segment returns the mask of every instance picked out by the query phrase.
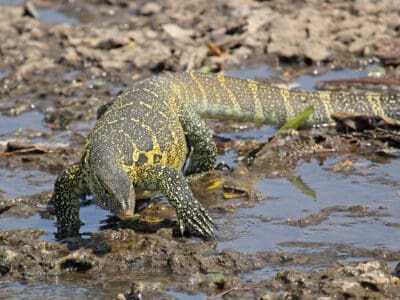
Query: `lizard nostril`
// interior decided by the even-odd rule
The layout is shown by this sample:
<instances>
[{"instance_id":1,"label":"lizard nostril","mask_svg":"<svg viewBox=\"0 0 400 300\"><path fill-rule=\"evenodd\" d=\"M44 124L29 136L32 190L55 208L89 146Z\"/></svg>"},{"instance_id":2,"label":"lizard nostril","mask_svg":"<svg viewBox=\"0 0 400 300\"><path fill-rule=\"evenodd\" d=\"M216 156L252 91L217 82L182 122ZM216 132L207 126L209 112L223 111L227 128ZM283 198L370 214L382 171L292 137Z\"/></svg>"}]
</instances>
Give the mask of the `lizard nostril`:
<instances>
[{"instance_id":1,"label":"lizard nostril","mask_svg":"<svg viewBox=\"0 0 400 300\"><path fill-rule=\"evenodd\" d=\"M131 207L129 199L123 199L122 202L122 209L125 210L131 210Z\"/></svg>"}]
</instances>

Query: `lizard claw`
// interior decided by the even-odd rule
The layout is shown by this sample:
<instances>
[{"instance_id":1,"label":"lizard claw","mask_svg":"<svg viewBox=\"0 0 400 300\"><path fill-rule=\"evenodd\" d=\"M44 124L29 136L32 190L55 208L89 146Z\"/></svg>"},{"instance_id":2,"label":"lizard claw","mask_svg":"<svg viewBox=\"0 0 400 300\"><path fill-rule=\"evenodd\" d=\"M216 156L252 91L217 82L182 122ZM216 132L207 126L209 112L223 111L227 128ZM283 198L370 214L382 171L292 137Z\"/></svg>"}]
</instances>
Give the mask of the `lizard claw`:
<instances>
[{"instance_id":1,"label":"lizard claw","mask_svg":"<svg viewBox=\"0 0 400 300\"><path fill-rule=\"evenodd\" d=\"M196 202L197 203L193 203L186 208L181 210L177 209L180 229L182 236L185 226L185 224L190 226L194 232L202 236L207 237L213 238L214 234L213 229L218 229L217 228L212 219L207 212L200 204Z\"/></svg>"},{"instance_id":2,"label":"lizard claw","mask_svg":"<svg viewBox=\"0 0 400 300\"><path fill-rule=\"evenodd\" d=\"M185 228L185 224L183 220L182 219L178 219L179 229L182 236L184 235Z\"/></svg>"}]
</instances>

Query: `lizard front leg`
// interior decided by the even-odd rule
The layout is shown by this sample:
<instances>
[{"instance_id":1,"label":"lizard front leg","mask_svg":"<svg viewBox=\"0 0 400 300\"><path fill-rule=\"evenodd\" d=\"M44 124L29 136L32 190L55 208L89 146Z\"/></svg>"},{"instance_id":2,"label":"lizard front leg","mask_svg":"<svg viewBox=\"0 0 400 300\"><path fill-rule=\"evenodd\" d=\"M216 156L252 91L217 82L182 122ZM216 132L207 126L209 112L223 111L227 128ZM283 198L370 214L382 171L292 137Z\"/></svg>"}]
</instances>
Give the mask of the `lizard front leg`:
<instances>
[{"instance_id":1,"label":"lizard front leg","mask_svg":"<svg viewBox=\"0 0 400 300\"><path fill-rule=\"evenodd\" d=\"M58 235L74 235L79 234L79 227L84 224L80 220L79 216L80 204L79 198L87 192L87 189L80 164L76 164L63 171L57 178L55 182L53 197L54 208L57 220Z\"/></svg>"},{"instance_id":2,"label":"lizard front leg","mask_svg":"<svg viewBox=\"0 0 400 300\"><path fill-rule=\"evenodd\" d=\"M190 226L195 232L203 236L213 237L213 228L215 226L211 218L203 207L194 196L182 173L175 169L158 164L147 167L140 173L140 179L144 184L146 186L158 189L164 194L172 205L176 210L181 233L183 234L185 226L185 224Z\"/></svg>"}]
</instances>

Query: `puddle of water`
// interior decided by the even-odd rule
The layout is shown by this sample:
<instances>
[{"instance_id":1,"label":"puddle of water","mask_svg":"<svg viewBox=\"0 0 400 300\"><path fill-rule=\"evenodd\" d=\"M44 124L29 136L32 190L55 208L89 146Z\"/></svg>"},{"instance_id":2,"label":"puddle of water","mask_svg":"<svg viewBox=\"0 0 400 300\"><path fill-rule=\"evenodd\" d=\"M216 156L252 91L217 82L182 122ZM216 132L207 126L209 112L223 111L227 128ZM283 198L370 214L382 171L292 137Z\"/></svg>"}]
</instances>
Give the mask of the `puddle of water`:
<instances>
[{"instance_id":1,"label":"puddle of water","mask_svg":"<svg viewBox=\"0 0 400 300\"><path fill-rule=\"evenodd\" d=\"M51 146L59 146L61 147L69 143L71 136L75 133L87 136L87 132L94 126L95 121L88 123L80 122L81 126L72 128L73 131L56 131L49 135L43 134L45 135L38 134L26 135L31 131L48 133L50 130L43 121L44 117L44 113L37 111L29 111L15 117L11 117L0 115L0 143L5 143L9 140L18 139L29 143L38 144L42 143ZM19 131L23 131L22 135Z\"/></svg>"},{"instance_id":2,"label":"puddle of water","mask_svg":"<svg viewBox=\"0 0 400 300\"><path fill-rule=\"evenodd\" d=\"M51 7L53 8L45 9L37 9L41 22L49 24L56 24L60 23L71 24L78 24L79 20L76 18L68 15L57 7Z\"/></svg>"},{"instance_id":3,"label":"puddle of water","mask_svg":"<svg viewBox=\"0 0 400 300\"><path fill-rule=\"evenodd\" d=\"M38 239L45 241L54 241L55 239L56 228L55 217L53 216L49 217L45 207L43 207L43 216L38 213L32 216L25 218L10 216L0 216L0 226L1 230L23 229L30 228L40 228L44 230L44 234ZM85 236L90 233L98 232L103 222L110 216L109 212L100 208L99 206L94 204L81 207L80 212L81 219L85 224L81 228L80 232ZM51 190L53 186L54 178L51 181L51 186L45 188L43 185L42 190Z\"/></svg>"},{"instance_id":4,"label":"puddle of water","mask_svg":"<svg viewBox=\"0 0 400 300\"><path fill-rule=\"evenodd\" d=\"M41 112L35 111L28 111L16 117L11 117L0 115L0 135L19 129L25 130L28 129L32 129L40 131L48 131L48 128L45 127L43 121L44 116Z\"/></svg>"},{"instance_id":5,"label":"puddle of water","mask_svg":"<svg viewBox=\"0 0 400 300\"><path fill-rule=\"evenodd\" d=\"M0 189L5 199L12 199L27 195L30 195L42 192L51 189L54 183L55 176L48 173L37 170L32 170L28 169L18 168L11 170L4 168L0 168Z\"/></svg>"},{"instance_id":6,"label":"puddle of water","mask_svg":"<svg viewBox=\"0 0 400 300\"><path fill-rule=\"evenodd\" d=\"M266 65L262 65L254 68L245 68L233 70L229 70L225 73L230 76L245 79L263 78L267 78L273 75L275 73Z\"/></svg>"},{"instance_id":7,"label":"puddle of water","mask_svg":"<svg viewBox=\"0 0 400 300\"><path fill-rule=\"evenodd\" d=\"M1 230L12 230L17 229L36 228L40 228L45 231L43 235L38 240L49 241L54 240L54 236L56 228L55 225L55 220L52 220L41 217L39 214L36 214L27 218L5 217L4 216L0 218L0 226Z\"/></svg>"},{"instance_id":8,"label":"puddle of water","mask_svg":"<svg viewBox=\"0 0 400 300\"><path fill-rule=\"evenodd\" d=\"M172 291L168 291L166 294L166 296L173 297L173 299L177 299L192 300L199 300L206 299L208 295L204 294L189 295L182 292Z\"/></svg>"},{"instance_id":9,"label":"puddle of water","mask_svg":"<svg viewBox=\"0 0 400 300\"><path fill-rule=\"evenodd\" d=\"M256 138L260 141L266 141L270 137L276 132L276 128L272 126L266 125L261 125L258 129L238 132L228 133L218 133L219 137L230 139L234 141L235 140L241 139ZM233 151L229 151L223 155L217 157L217 164L223 162L231 166L235 165L236 163L235 161L237 157L236 153Z\"/></svg>"},{"instance_id":10,"label":"puddle of water","mask_svg":"<svg viewBox=\"0 0 400 300\"><path fill-rule=\"evenodd\" d=\"M240 277L245 281L255 282L273 278L278 274L276 273L280 272L294 268L302 271L303 272L312 272L327 267L328 263L327 265L309 266L305 267L303 266L300 268L296 266L289 266L279 267L267 266L263 268L259 269L255 271L250 274L246 274Z\"/></svg>"},{"instance_id":11,"label":"puddle of water","mask_svg":"<svg viewBox=\"0 0 400 300\"><path fill-rule=\"evenodd\" d=\"M0 71L0 80L4 78L4 77L8 75L8 71Z\"/></svg>"},{"instance_id":12,"label":"puddle of water","mask_svg":"<svg viewBox=\"0 0 400 300\"><path fill-rule=\"evenodd\" d=\"M102 290L97 287L85 287L82 283L82 285L73 284L69 285L65 284L41 284L29 285L29 286L14 282L6 284L0 285L0 289L9 296L6 298L12 300L35 299L56 299L60 300L79 299L110 299L110 293ZM114 292L113 296L117 296Z\"/></svg>"},{"instance_id":13,"label":"puddle of water","mask_svg":"<svg viewBox=\"0 0 400 300\"><path fill-rule=\"evenodd\" d=\"M347 69L339 70L333 70L317 76L310 75L308 74L304 74L298 77L295 81L297 83L301 86L301 89L308 90L315 90L315 85L318 81L329 80L333 80L347 78L351 78L364 77L368 76L370 70L375 67L372 65L364 69L357 69L351 70Z\"/></svg>"},{"instance_id":14,"label":"puddle of water","mask_svg":"<svg viewBox=\"0 0 400 300\"><path fill-rule=\"evenodd\" d=\"M133 276L132 277L130 282L108 282L107 285L102 284L102 286L87 286L86 279L87 277L84 273L75 275L81 279L79 282L72 282L67 278L57 278L59 277L50 278L48 283L33 284L28 286L17 282L0 283L0 289L3 293L8 295L8 299L12 300L35 299L55 299L59 300L80 299L115 299L118 293L124 292L128 292L130 284L138 280L146 280L154 282L158 279L154 276L159 276L159 274L150 274L142 275L138 274ZM190 300L204 299L208 296L205 294L189 295L179 291L169 290L166 295L175 299ZM119 288L119 286L123 286L127 288ZM151 299L157 299L154 295Z\"/></svg>"},{"instance_id":15,"label":"puddle of water","mask_svg":"<svg viewBox=\"0 0 400 300\"><path fill-rule=\"evenodd\" d=\"M318 162L314 160L309 163L302 163L298 168L296 174L301 176L316 192L316 198L314 199L303 194L285 179L263 179L257 183L256 188L263 196L272 196L278 198L257 205L253 208L238 211L225 227L229 230L220 232L220 236L229 237L226 241L219 243L219 248L231 247L246 252L283 249L292 252L292 247L283 247L279 244L290 242L300 242L338 244L347 244L362 248L371 249L379 247L384 247L394 250L399 250L400 229L392 226L386 226L387 223L396 222L400 219L400 203L399 199L400 181L400 160L393 160L390 164L378 165L372 170L367 171L370 175L357 174L346 176L321 168ZM382 216L349 217L349 212L335 212L319 225L305 227L289 226L284 223L288 219L295 220L313 213L318 213L321 209L337 205L349 206L358 205L366 205L370 211L378 211ZM267 223L260 221L259 216L273 219ZM341 159L336 158L325 161L324 166ZM317 246L310 249L303 249L307 251L314 251L319 250ZM369 163L364 159L358 159L364 163ZM381 178L386 180L375 180Z\"/></svg>"},{"instance_id":16,"label":"puddle of water","mask_svg":"<svg viewBox=\"0 0 400 300\"><path fill-rule=\"evenodd\" d=\"M81 232L88 233L94 232L98 232L100 230L99 228L102 224L103 221L107 219L110 215L111 214L107 211L94 204L86 206L80 208L80 214L81 220L85 223L81 228Z\"/></svg>"},{"instance_id":17,"label":"puddle of water","mask_svg":"<svg viewBox=\"0 0 400 300\"><path fill-rule=\"evenodd\" d=\"M76 18L72 16L69 16L66 12L62 11L59 7L55 6L52 7L48 8L40 8L36 7L37 13L38 11L40 21L47 24L56 24L60 23L73 24L77 24L81 22ZM18 6L23 5L25 1L23 0L0 0L0 5L11 5Z\"/></svg>"},{"instance_id":18,"label":"puddle of water","mask_svg":"<svg viewBox=\"0 0 400 300\"><path fill-rule=\"evenodd\" d=\"M24 0L0 0L0 5L20 5L24 3Z\"/></svg>"}]
</instances>

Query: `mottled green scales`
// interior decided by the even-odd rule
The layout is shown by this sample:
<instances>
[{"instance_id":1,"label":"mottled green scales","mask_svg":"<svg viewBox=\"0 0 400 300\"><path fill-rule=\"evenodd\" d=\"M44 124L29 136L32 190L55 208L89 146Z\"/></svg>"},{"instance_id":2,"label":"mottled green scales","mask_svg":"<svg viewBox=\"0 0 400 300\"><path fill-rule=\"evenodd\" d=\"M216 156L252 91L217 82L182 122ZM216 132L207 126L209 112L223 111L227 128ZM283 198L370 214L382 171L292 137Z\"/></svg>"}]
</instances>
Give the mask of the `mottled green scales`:
<instances>
[{"instance_id":1,"label":"mottled green scales","mask_svg":"<svg viewBox=\"0 0 400 300\"><path fill-rule=\"evenodd\" d=\"M95 201L103 208L122 218L132 217L134 213L135 199L146 198L159 192L163 193L176 210L181 232L187 224L197 233L206 236L213 236L213 223L207 212L195 198L184 177L182 169L187 157L189 143L193 149L185 174L206 172L213 168L216 160L216 146L210 134L201 118L215 118L280 125L301 112L309 105L314 105L314 112L308 120L309 124L315 124L332 122L330 115L334 112L354 112L372 115L383 115L400 119L400 93L370 93L354 94L343 92L310 92L290 90L225 76L201 73L166 73L136 83L112 101L99 110L99 119L87 139L83 156L80 162L61 173L55 182L54 203L59 230L69 232L78 232L81 225L79 214L79 197L89 193L93 194Z\"/></svg>"}]
</instances>

